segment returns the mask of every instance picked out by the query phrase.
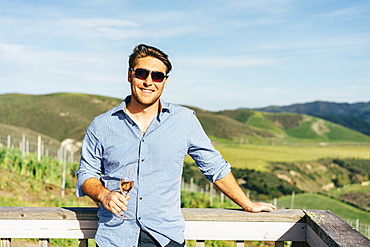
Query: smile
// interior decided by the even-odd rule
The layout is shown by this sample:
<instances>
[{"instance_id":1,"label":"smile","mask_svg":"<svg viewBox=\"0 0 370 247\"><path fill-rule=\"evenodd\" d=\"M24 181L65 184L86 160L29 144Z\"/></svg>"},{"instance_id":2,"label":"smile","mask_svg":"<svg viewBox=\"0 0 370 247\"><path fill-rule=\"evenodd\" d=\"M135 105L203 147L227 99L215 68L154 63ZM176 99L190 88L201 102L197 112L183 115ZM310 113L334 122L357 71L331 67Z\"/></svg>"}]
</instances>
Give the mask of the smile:
<instances>
[{"instance_id":1,"label":"smile","mask_svg":"<svg viewBox=\"0 0 370 247\"><path fill-rule=\"evenodd\" d=\"M145 89L141 89L141 91L143 91L145 93L151 93L155 91L153 90Z\"/></svg>"}]
</instances>

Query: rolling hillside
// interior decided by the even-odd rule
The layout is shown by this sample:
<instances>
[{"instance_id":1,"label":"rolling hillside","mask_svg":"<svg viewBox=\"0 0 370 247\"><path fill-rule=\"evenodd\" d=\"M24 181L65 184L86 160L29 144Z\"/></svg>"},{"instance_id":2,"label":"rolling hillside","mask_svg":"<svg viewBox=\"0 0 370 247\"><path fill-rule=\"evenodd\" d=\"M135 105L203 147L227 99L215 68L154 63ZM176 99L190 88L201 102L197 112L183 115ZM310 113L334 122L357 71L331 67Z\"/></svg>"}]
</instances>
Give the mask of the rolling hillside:
<instances>
[{"instance_id":1,"label":"rolling hillside","mask_svg":"<svg viewBox=\"0 0 370 247\"><path fill-rule=\"evenodd\" d=\"M215 141L230 142L242 144L280 144L303 143L340 142L351 143L355 142L370 143L370 137L316 117L306 115L289 113L265 113L243 109L215 112L204 111L198 108L190 107L194 109L207 134ZM12 94L0 95L0 123L28 128L62 141L69 137L78 141L83 139L85 130L94 117L118 105L121 99L92 95L68 93L59 93L44 95L32 95Z\"/></svg>"},{"instance_id":2,"label":"rolling hillside","mask_svg":"<svg viewBox=\"0 0 370 247\"><path fill-rule=\"evenodd\" d=\"M52 137L62 142L65 138L71 138L77 140L82 140L87 127L94 117L119 104L122 100L113 98L92 95L65 93L57 93L59 94L37 95L30 95L14 94L0 95L0 123L28 128Z\"/></svg>"},{"instance_id":3,"label":"rolling hillside","mask_svg":"<svg viewBox=\"0 0 370 247\"><path fill-rule=\"evenodd\" d=\"M271 106L263 108L253 109L255 110L264 112L279 113L285 112L305 114L316 116L341 125L368 135L370 135L370 102L366 103L356 103L352 104L346 103L335 103L329 102L318 101L309 103L301 104L295 104L287 106Z\"/></svg>"},{"instance_id":4,"label":"rolling hillside","mask_svg":"<svg viewBox=\"0 0 370 247\"><path fill-rule=\"evenodd\" d=\"M289 113L268 113L249 111L251 110L241 110L217 112L217 115L223 115L232 117L235 120L245 124L258 133L270 133L263 135L264 142L268 141L268 143L275 144L304 143L337 142L369 142L369 137L365 135L336 124L324 120L316 117L306 115Z\"/></svg>"}]
</instances>

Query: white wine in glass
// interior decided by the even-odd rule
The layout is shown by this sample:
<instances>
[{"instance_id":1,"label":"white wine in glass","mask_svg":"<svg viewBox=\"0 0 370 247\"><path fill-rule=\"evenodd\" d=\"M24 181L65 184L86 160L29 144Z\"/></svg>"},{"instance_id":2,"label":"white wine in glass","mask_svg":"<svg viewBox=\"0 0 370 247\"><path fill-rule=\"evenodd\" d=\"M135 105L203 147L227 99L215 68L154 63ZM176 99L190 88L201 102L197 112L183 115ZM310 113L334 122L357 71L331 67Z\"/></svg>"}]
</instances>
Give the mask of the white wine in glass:
<instances>
[{"instance_id":1,"label":"white wine in glass","mask_svg":"<svg viewBox=\"0 0 370 247\"><path fill-rule=\"evenodd\" d=\"M130 191L131 191L134 186L135 174L135 163L126 163L128 164L124 164L121 177L120 179L119 188L121 193L126 197ZM129 216L127 215L121 210L120 212L114 215L116 218L123 219L129 219Z\"/></svg>"}]
</instances>

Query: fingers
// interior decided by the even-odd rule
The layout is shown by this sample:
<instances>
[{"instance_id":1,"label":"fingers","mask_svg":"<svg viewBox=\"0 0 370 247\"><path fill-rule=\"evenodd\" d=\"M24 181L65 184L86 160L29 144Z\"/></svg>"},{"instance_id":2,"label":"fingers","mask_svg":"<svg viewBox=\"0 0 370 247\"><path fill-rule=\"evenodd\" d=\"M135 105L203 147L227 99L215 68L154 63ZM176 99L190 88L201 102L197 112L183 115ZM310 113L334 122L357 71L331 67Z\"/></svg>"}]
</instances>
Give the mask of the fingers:
<instances>
[{"instance_id":1,"label":"fingers","mask_svg":"<svg viewBox=\"0 0 370 247\"><path fill-rule=\"evenodd\" d=\"M258 208L258 212L265 211L272 211L276 209L276 207L271 204L264 203L260 203L260 208Z\"/></svg>"},{"instance_id":2,"label":"fingers","mask_svg":"<svg viewBox=\"0 0 370 247\"><path fill-rule=\"evenodd\" d=\"M258 202L257 203L253 203L253 204L250 209L246 210L248 211L258 213L256 212L267 211L271 211L276 210L276 207L273 205L268 203Z\"/></svg>"},{"instance_id":3,"label":"fingers","mask_svg":"<svg viewBox=\"0 0 370 247\"><path fill-rule=\"evenodd\" d=\"M127 202L126 204L122 201L118 200L111 200L109 203L110 209L111 207L111 213L112 211L115 215L116 214L122 210L122 211L126 211L127 209L126 205L127 205Z\"/></svg>"},{"instance_id":4,"label":"fingers","mask_svg":"<svg viewBox=\"0 0 370 247\"><path fill-rule=\"evenodd\" d=\"M105 196L103 202L102 202L104 207L108 210L115 214L116 214L122 210L122 211L126 211L127 209L128 202L129 196L125 197L120 193L118 192L112 191Z\"/></svg>"},{"instance_id":5,"label":"fingers","mask_svg":"<svg viewBox=\"0 0 370 247\"><path fill-rule=\"evenodd\" d=\"M276 210L276 207L274 205L270 204L266 204L265 207L266 208L262 211L271 211Z\"/></svg>"}]
</instances>

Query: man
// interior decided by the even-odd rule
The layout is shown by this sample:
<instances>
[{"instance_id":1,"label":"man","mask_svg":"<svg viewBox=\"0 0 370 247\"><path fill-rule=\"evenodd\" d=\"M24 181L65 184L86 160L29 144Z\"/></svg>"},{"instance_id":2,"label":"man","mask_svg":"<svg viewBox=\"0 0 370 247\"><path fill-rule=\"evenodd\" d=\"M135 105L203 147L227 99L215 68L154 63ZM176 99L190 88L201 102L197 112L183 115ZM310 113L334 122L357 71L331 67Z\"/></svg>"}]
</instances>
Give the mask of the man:
<instances>
[{"instance_id":1,"label":"man","mask_svg":"<svg viewBox=\"0 0 370 247\"><path fill-rule=\"evenodd\" d=\"M183 161L187 154L191 156L205 176L222 191L245 210L250 212L271 211L276 208L271 204L251 202L238 185L230 170L230 166L214 148L202 128L193 111L183 107L163 102L160 97L167 83L168 75L172 67L167 55L157 48L145 45L136 46L129 58L128 82L131 86L131 94L117 107L95 118L87 129L82 148L80 166L77 172L78 179L76 192L77 196L87 195L100 204L98 229L95 238L98 246L184 246L184 220L181 213L180 204L180 195ZM111 191L106 188L114 176L115 171L120 170L124 163L136 162L136 178L134 182L134 187L127 197L115 191ZM127 220L120 220L113 216L122 210L131 217Z\"/></svg>"}]
</instances>

